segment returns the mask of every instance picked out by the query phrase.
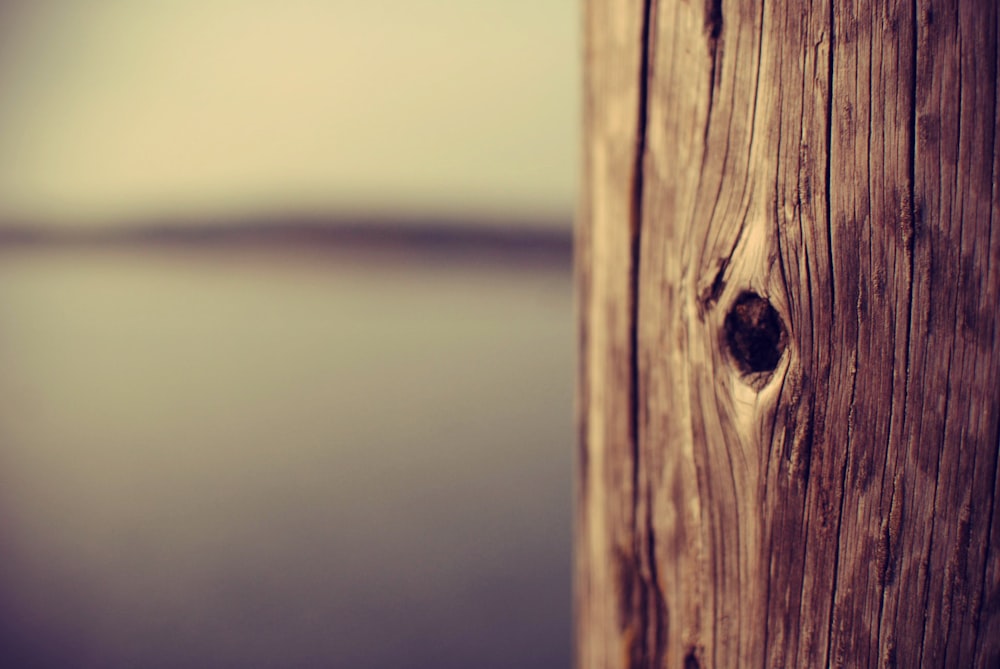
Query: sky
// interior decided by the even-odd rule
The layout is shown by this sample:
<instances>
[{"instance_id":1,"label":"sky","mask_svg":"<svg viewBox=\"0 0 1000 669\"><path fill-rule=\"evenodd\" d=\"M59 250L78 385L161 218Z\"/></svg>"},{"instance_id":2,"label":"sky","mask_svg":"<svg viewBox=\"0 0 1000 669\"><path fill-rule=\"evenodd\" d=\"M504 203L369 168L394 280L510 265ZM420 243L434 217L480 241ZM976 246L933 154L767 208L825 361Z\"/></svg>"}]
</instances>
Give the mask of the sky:
<instances>
[{"instance_id":1,"label":"sky","mask_svg":"<svg viewBox=\"0 0 1000 669\"><path fill-rule=\"evenodd\" d=\"M0 221L27 220L62 226L108 225L146 220L209 216L237 219L244 215L291 211L510 216L514 218L568 216L573 211L578 173L580 24L576 0L513 0L485 3L462 0L324 0L0 0Z\"/></svg>"}]
</instances>

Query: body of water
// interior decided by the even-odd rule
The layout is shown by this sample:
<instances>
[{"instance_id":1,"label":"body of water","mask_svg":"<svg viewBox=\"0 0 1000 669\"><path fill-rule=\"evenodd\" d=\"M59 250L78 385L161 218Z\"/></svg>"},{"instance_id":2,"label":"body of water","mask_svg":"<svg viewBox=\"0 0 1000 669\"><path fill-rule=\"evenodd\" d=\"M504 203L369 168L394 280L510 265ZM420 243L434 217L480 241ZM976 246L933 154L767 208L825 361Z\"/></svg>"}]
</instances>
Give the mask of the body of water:
<instances>
[{"instance_id":1,"label":"body of water","mask_svg":"<svg viewBox=\"0 0 1000 669\"><path fill-rule=\"evenodd\" d=\"M493 259L437 258L301 249L96 248L24 248L0 251L0 549L0 645L8 666L163 669L180 667L556 668L569 666L573 361L575 343L569 270L542 263L511 266Z\"/></svg>"}]
</instances>

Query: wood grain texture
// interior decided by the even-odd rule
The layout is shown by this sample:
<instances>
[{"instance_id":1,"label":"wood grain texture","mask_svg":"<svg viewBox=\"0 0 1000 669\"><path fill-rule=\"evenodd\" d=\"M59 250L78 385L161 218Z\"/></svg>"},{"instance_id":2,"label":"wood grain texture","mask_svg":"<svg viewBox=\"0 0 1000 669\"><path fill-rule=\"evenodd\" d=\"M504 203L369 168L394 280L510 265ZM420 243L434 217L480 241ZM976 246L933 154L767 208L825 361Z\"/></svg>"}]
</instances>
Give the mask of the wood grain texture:
<instances>
[{"instance_id":1,"label":"wood grain texture","mask_svg":"<svg viewBox=\"0 0 1000 669\"><path fill-rule=\"evenodd\" d=\"M993 0L791 1L589 0L586 5L586 168L576 242L581 326L576 589L577 667L1000 666L1000 508L998 454L1000 403L1000 234L993 236L993 221L1000 215L997 87L999 15ZM753 294L765 298L781 318L781 346L746 363L761 331L777 343L778 329L758 330L734 348L730 315Z\"/></svg>"}]
</instances>

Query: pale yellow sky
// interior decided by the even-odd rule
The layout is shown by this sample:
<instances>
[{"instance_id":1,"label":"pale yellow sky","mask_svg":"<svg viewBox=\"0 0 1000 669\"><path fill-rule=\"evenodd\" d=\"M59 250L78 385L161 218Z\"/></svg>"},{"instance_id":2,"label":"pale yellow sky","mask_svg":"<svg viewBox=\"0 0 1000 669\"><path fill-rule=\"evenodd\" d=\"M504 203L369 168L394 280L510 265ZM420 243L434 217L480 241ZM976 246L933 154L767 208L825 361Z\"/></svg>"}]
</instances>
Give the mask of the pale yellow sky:
<instances>
[{"instance_id":1,"label":"pale yellow sky","mask_svg":"<svg viewBox=\"0 0 1000 669\"><path fill-rule=\"evenodd\" d=\"M101 224L175 215L236 217L247 213L288 210L506 214L524 216L570 213L575 199L578 154L579 28L577 0L432 0L364 0L44 0L0 3L0 219L41 219L61 225Z\"/></svg>"}]
</instances>

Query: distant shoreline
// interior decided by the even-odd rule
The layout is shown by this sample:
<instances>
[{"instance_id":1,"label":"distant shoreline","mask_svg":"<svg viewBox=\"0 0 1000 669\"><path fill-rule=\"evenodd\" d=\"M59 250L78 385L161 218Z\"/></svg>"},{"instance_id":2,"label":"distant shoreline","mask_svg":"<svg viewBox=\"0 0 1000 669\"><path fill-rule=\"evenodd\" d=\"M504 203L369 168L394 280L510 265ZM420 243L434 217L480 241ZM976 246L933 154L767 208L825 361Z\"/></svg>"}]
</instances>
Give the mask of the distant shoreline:
<instances>
[{"instance_id":1,"label":"distant shoreline","mask_svg":"<svg viewBox=\"0 0 1000 669\"><path fill-rule=\"evenodd\" d=\"M256 248L333 250L401 253L407 256L440 259L486 259L503 264L542 264L569 268L572 263L572 233L568 218L539 221L469 218L396 217L390 218L364 217L274 216L253 218L161 221L101 228L70 228L59 226L0 223L0 250L56 248L69 249L105 248L148 248L237 249Z\"/></svg>"}]
</instances>

